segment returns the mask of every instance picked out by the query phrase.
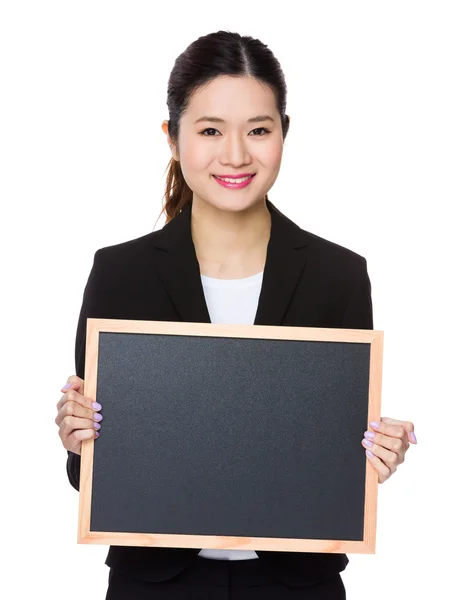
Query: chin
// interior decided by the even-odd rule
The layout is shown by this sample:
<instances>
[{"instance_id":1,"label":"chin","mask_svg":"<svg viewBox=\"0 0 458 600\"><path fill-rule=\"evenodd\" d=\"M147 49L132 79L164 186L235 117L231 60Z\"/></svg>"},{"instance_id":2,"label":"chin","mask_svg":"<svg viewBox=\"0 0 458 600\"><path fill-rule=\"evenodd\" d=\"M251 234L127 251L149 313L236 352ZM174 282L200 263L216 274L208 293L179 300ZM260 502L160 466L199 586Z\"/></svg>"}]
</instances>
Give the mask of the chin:
<instances>
[{"instance_id":1,"label":"chin","mask_svg":"<svg viewBox=\"0 0 458 600\"><path fill-rule=\"evenodd\" d=\"M232 197L229 193L227 197L212 198L211 200L206 200L206 203L210 205L216 209L232 213L236 213L245 211L251 209L257 205L264 202L265 193L259 198L248 197L243 198L239 197Z\"/></svg>"},{"instance_id":2,"label":"chin","mask_svg":"<svg viewBox=\"0 0 458 600\"><path fill-rule=\"evenodd\" d=\"M253 189L249 190L214 190L213 185L211 190L206 189L201 192L195 192L193 201L198 204L202 204L213 207L215 209L221 210L234 213L251 209L257 205L264 202L264 198L268 192L266 191L260 194Z\"/></svg>"}]
</instances>

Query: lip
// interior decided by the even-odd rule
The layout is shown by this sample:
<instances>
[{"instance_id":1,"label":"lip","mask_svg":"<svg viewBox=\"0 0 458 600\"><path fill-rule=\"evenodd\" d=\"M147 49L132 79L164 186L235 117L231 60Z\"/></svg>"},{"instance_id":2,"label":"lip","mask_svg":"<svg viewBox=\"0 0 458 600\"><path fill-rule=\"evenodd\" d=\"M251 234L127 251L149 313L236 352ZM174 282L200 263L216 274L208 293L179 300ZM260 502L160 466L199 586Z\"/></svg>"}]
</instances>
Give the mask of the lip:
<instances>
[{"instance_id":1,"label":"lip","mask_svg":"<svg viewBox=\"0 0 458 600\"><path fill-rule=\"evenodd\" d=\"M242 173L238 174L215 174L215 177L226 178L236 179L249 176L256 175L253 173Z\"/></svg>"},{"instance_id":2,"label":"lip","mask_svg":"<svg viewBox=\"0 0 458 600\"><path fill-rule=\"evenodd\" d=\"M214 180L219 184L226 188L233 189L239 189L247 187L253 180L256 174L244 174L235 176L233 175L229 176L227 175L223 177L231 178L235 179L243 177L250 177L246 181L239 183L230 183L217 178L222 176L213 176Z\"/></svg>"}]
</instances>

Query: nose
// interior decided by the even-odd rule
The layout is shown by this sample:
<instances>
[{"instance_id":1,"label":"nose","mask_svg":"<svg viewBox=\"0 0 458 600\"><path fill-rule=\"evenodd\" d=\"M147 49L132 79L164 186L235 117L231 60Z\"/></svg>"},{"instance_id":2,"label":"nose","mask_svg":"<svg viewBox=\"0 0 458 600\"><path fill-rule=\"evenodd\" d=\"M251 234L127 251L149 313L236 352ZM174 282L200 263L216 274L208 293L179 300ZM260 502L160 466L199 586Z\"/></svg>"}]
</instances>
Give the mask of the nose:
<instances>
[{"instance_id":1,"label":"nose","mask_svg":"<svg viewBox=\"0 0 458 600\"><path fill-rule=\"evenodd\" d=\"M219 158L222 165L229 165L235 168L251 163L252 159L245 142L244 137L236 133L232 133L227 135L221 147L220 156Z\"/></svg>"}]
</instances>

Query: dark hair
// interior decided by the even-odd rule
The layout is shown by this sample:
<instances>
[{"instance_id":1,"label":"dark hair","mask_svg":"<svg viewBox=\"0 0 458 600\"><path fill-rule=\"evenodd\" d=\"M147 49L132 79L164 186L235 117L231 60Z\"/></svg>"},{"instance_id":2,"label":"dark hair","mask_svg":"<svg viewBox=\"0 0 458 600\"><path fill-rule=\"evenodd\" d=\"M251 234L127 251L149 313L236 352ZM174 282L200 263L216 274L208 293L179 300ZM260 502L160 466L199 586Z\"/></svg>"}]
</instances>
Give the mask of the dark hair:
<instances>
[{"instance_id":1,"label":"dark hair","mask_svg":"<svg viewBox=\"0 0 458 600\"><path fill-rule=\"evenodd\" d=\"M287 136L289 125L289 117L285 114L287 90L283 72L279 63L269 48L259 40L249 36L242 36L235 32L219 31L199 38L189 45L186 49L176 60L168 81L167 102L169 117L168 131L173 142L177 144L180 118L187 108L192 94L202 86L221 75L242 76L250 76L268 85L275 95L278 110L281 116L283 139ZM192 201L192 191L187 184L182 173L180 163L171 158L168 168L162 213L166 212L166 222L168 222L180 213L183 207Z\"/></svg>"}]
</instances>

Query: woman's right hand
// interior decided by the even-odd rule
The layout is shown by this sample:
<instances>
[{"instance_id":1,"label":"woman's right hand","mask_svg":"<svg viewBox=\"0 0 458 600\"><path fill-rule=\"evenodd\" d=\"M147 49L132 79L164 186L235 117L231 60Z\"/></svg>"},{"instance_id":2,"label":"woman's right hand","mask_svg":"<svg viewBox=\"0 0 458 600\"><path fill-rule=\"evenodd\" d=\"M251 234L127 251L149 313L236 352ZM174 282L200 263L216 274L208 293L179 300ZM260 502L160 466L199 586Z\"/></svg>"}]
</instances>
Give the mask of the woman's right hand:
<instances>
[{"instance_id":1,"label":"woman's right hand","mask_svg":"<svg viewBox=\"0 0 458 600\"><path fill-rule=\"evenodd\" d=\"M65 448L73 453L81 455L81 450L82 440L94 438L98 437L102 416L97 411L101 410L101 405L84 396L84 380L75 375L68 377L67 384L60 389L64 393L57 405L57 415L55 422L59 428L59 435Z\"/></svg>"}]
</instances>

